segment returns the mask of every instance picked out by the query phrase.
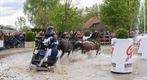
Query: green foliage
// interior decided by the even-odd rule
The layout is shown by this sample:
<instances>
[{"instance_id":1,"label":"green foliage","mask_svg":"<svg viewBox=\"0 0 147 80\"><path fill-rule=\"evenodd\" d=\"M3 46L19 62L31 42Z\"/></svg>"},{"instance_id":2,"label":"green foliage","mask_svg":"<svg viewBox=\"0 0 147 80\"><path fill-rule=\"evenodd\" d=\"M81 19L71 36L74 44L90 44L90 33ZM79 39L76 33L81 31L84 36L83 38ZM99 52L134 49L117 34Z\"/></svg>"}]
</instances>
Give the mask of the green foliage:
<instances>
[{"instance_id":1,"label":"green foliage","mask_svg":"<svg viewBox=\"0 0 147 80\"><path fill-rule=\"evenodd\" d=\"M18 30L22 32L26 32L32 29L28 26L23 26L23 27Z\"/></svg>"},{"instance_id":2,"label":"green foliage","mask_svg":"<svg viewBox=\"0 0 147 80\"><path fill-rule=\"evenodd\" d=\"M66 31L74 30L80 25L81 21L81 19L79 13L78 13L76 8L72 7L70 7L72 0L64 0L69 3L65 4L62 4L58 2L61 0L27 0L24 7L24 11L27 16L28 14L29 20L33 23L31 24L35 25L35 28L45 28L50 24L51 24L56 27L54 28L59 31L63 30Z\"/></svg>"},{"instance_id":3,"label":"green foliage","mask_svg":"<svg viewBox=\"0 0 147 80\"><path fill-rule=\"evenodd\" d=\"M100 12L99 11L99 5L95 4L91 7L86 7L85 11L83 11L87 14L85 15L84 16L84 20L86 21L92 17L99 16Z\"/></svg>"},{"instance_id":4,"label":"green foliage","mask_svg":"<svg viewBox=\"0 0 147 80\"><path fill-rule=\"evenodd\" d=\"M147 0L145 0L145 11L147 11ZM146 32L147 30L147 18L146 20ZM146 15L145 17L147 17L147 12Z\"/></svg>"},{"instance_id":5,"label":"green foliage","mask_svg":"<svg viewBox=\"0 0 147 80\"><path fill-rule=\"evenodd\" d=\"M138 25L139 27L140 32L144 31L144 11L143 7L140 11L139 9L138 15L139 13L138 17L139 19L138 23L141 23ZM147 17L147 12L146 14L147 6L147 0L145 0L145 17ZM147 24L147 18L145 24L146 26ZM140 1L141 1L142 0L140 0Z\"/></svg>"},{"instance_id":6,"label":"green foliage","mask_svg":"<svg viewBox=\"0 0 147 80\"><path fill-rule=\"evenodd\" d=\"M68 10L68 14L66 16L67 16L67 20L65 24L64 20L65 21L65 15L64 6L66 5L60 5L62 4L58 5L55 7L54 7L52 11L49 11L50 19L51 24L53 24L56 28L56 30L60 31L64 31L62 30L66 31L75 30L79 25L81 21L80 17L75 8L69 8Z\"/></svg>"},{"instance_id":7,"label":"green foliage","mask_svg":"<svg viewBox=\"0 0 147 80\"><path fill-rule=\"evenodd\" d=\"M91 34L89 30L87 30L84 32L84 36L90 36L90 34Z\"/></svg>"},{"instance_id":8,"label":"green foliage","mask_svg":"<svg viewBox=\"0 0 147 80\"><path fill-rule=\"evenodd\" d=\"M28 41L35 41L35 34L31 31L27 31L26 33L25 40Z\"/></svg>"},{"instance_id":9,"label":"green foliage","mask_svg":"<svg viewBox=\"0 0 147 80\"><path fill-rule=\"evenodd\" d=\"M15 21L15 26L16 24L17 29L21 29L22 27L26 25L26 19L23 17L21 16L16 18L18 19Z\"/></svg>"},{"instance_id":10,"label":"green foliage","mask_svg":"<svg viewBox=\"0 0 147 80\"><path fill-rule=\"evenodd\" d=\"M50 23L49 22L49 18L48 11L52 9L52 7L56 6L59 2L59 0L26 0L26 2L24 4L24 13L28 16L29 22L30 20L31 24L35 25L36 28L46 28Z\"/></svg>"},{"instance_id":11,"label":"green foliage","mask_svg":"<svg viewBox=\"0 0 147 80\"><path fill-rule=\"evenodd\" d=\"M124 28L119 28L116 32L116 38L123 39L128 38L128 33L126 29Z\"/></svg>"},{"instance_id":12,"label":"green foliage","mask_svg":"<svg viewBox=\"0 0 147 80\"><path fill-rule=\"evenodd\" d=\"M119 26L124 26L122 27L128 30L134 29L136 28L134 28L136 24L138 11L139 7L138 8L139 4L139 0L104 0L104 4L102 6L101 4L100 10L101 14L100 12L101 19L105 24L109 26L112 31L116 30L117 29L121 27Z\"/></svg>"},{"instance_id":13,"label":"green foliage","mask_svg":"<svg viewBox=\"0 0 147 80\"><path fill-rule=\"evenodd\" d=\"M99 5L95 4L93 6L84 8L81 8L77 10L79 15L80 15L81 20L81 24L83 24L92 17L98 16L98 18L100 14L100 10Z\"/></svg>"}]
</instances>

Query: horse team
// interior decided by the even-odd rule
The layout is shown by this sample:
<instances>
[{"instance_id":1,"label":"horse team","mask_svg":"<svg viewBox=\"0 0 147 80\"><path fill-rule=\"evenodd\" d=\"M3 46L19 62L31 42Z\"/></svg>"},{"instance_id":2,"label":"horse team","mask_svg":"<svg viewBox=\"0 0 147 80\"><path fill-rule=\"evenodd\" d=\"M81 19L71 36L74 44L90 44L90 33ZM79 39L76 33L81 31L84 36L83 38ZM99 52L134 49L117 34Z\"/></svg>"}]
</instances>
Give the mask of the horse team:
<instances>
[{"instance_id":1,"label":"horse team","mask_svg":"<svg viewBox=\"0 0 147 80\"><path fill-rule=\"evenodd\" d=\"M50 66L54 66L58 59L63 57L65 53L68 53L68 56L72 53L77 50L81 50L82 53L85 53L91 50L95 50L96 52L96 56L98 53L101 54L99 53L100 47L99 38L100 36L98 32L94 31L90 37L86 40L83 40L81 35L83 35L83 33L78 32L79 36L77 37L76 33L61 32L55 33L52 31L48 30L48 32L46 32L44 38L45 36L44 40L37 40L40 41L36 49L34 50L33 55L31 62L31 66L35 67L38 70L47 69L48 70ZM48 43L47 47L45 44L44 46L44 41L48 42L47 45ZM58 56L59 51L61 51L62 52L60 56ZM41 39L40 37L39 39ZM50 36L51 35L53 36Z\"/></svg>"}]
</instances>

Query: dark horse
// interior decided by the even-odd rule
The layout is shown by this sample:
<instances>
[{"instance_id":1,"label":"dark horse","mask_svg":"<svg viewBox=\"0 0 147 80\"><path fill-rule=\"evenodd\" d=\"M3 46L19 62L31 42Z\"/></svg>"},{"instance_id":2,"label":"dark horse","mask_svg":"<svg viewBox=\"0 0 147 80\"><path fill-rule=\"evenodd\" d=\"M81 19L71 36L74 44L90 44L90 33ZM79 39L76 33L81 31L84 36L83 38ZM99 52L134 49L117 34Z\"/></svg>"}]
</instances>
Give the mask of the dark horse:
<instances>
[{"instance_id":1,"label":"dark horse","mask_svg":"<svg viewBox=\"0 0 147 80\"><path fill-rule=\"evenodd\" d=\"M62 52L60 59L61 58L63 57L65 53L69 53L68 54L69 57L71 50L72 52L72 44L70 40L69 39L69 33L62 32L60 33L59 31L58 36L59 42L58 46L58 50L61 50Z\"/></svg>"},{"instance_id":2,"label":"dark horse","mask_svg":"<svg viewBox=\"0 0 147 80\"><path fill-rule=\"evenodd\" d=\"M89 38L88 40L82 41L84 40L80 41L76 41L76 42L73 46L73 51L81 49L83 54L84 53L91 51L89 50L96 50L96 56L98 53L101 54L99 53L101 45L99 41L100 37L100 34L97 32L95 32L96 34L94 39Z\"/></svg>"}]
</instances>

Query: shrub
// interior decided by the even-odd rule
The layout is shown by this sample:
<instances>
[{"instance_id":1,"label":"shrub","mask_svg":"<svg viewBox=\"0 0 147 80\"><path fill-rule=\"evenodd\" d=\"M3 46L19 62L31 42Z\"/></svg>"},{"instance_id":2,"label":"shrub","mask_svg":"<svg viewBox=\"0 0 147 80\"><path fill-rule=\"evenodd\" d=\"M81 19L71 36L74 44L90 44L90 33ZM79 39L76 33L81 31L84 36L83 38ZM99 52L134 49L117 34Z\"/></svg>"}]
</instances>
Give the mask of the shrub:
<instances>
[{"instance_id":1,"label":"shrub","mask_svg":"<svg viewBox=\"0 0 147 80\"><path fill-rule=\"evenodd\" d=\"M88 30L84 32L84 36L90 36L90 30L89 32Z\"/></svg>"},{"instance_id":2,"label":"shrub","mask_svg":"<svg viewBox=\"0 0 147 80\"><path fill-rule=\"evenodd\" d=\"M35 41L35 34L31 31L27 31L26 33L25 40L28 41Z\"/></svg>"},{"instance_id":3,"label":"shrub","mask_svg":"<svg viewBox=\"0 0 147 80\"><path fill-rule=\"evenodd\" d=\"M127 30L123 28L119 28L116 32L116 38L124 39L128 38L128 34Z\"/></svg>"}]
</instances>

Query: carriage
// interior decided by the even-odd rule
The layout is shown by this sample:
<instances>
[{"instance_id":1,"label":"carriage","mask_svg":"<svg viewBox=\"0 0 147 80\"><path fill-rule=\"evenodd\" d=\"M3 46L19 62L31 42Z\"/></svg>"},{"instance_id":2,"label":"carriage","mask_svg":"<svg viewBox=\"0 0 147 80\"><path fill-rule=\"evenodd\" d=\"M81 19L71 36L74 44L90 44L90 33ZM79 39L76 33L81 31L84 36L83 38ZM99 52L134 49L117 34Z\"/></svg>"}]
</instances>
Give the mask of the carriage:
<instances>
[{"instance_id":1,"label":"carriage","mask_svg":"<svg viewBox=\"0 0 147 80\"><path fill-rule=\"evenodd\" d=\"M58 49L55 47L51 48L51 55L49 56L44 60L45 57L47 53L47 47L49 46L45 45L44 45L43 41L40 41L38 47L34 49L32 58L30 64L30 70L35 69L38 71L54 71L54 68L56 63L58 59L56 56L58 55ZM52 56L55 58L50 57ZM42 61L43 59L43 63Z\"/></svg>"}]
</instances>

